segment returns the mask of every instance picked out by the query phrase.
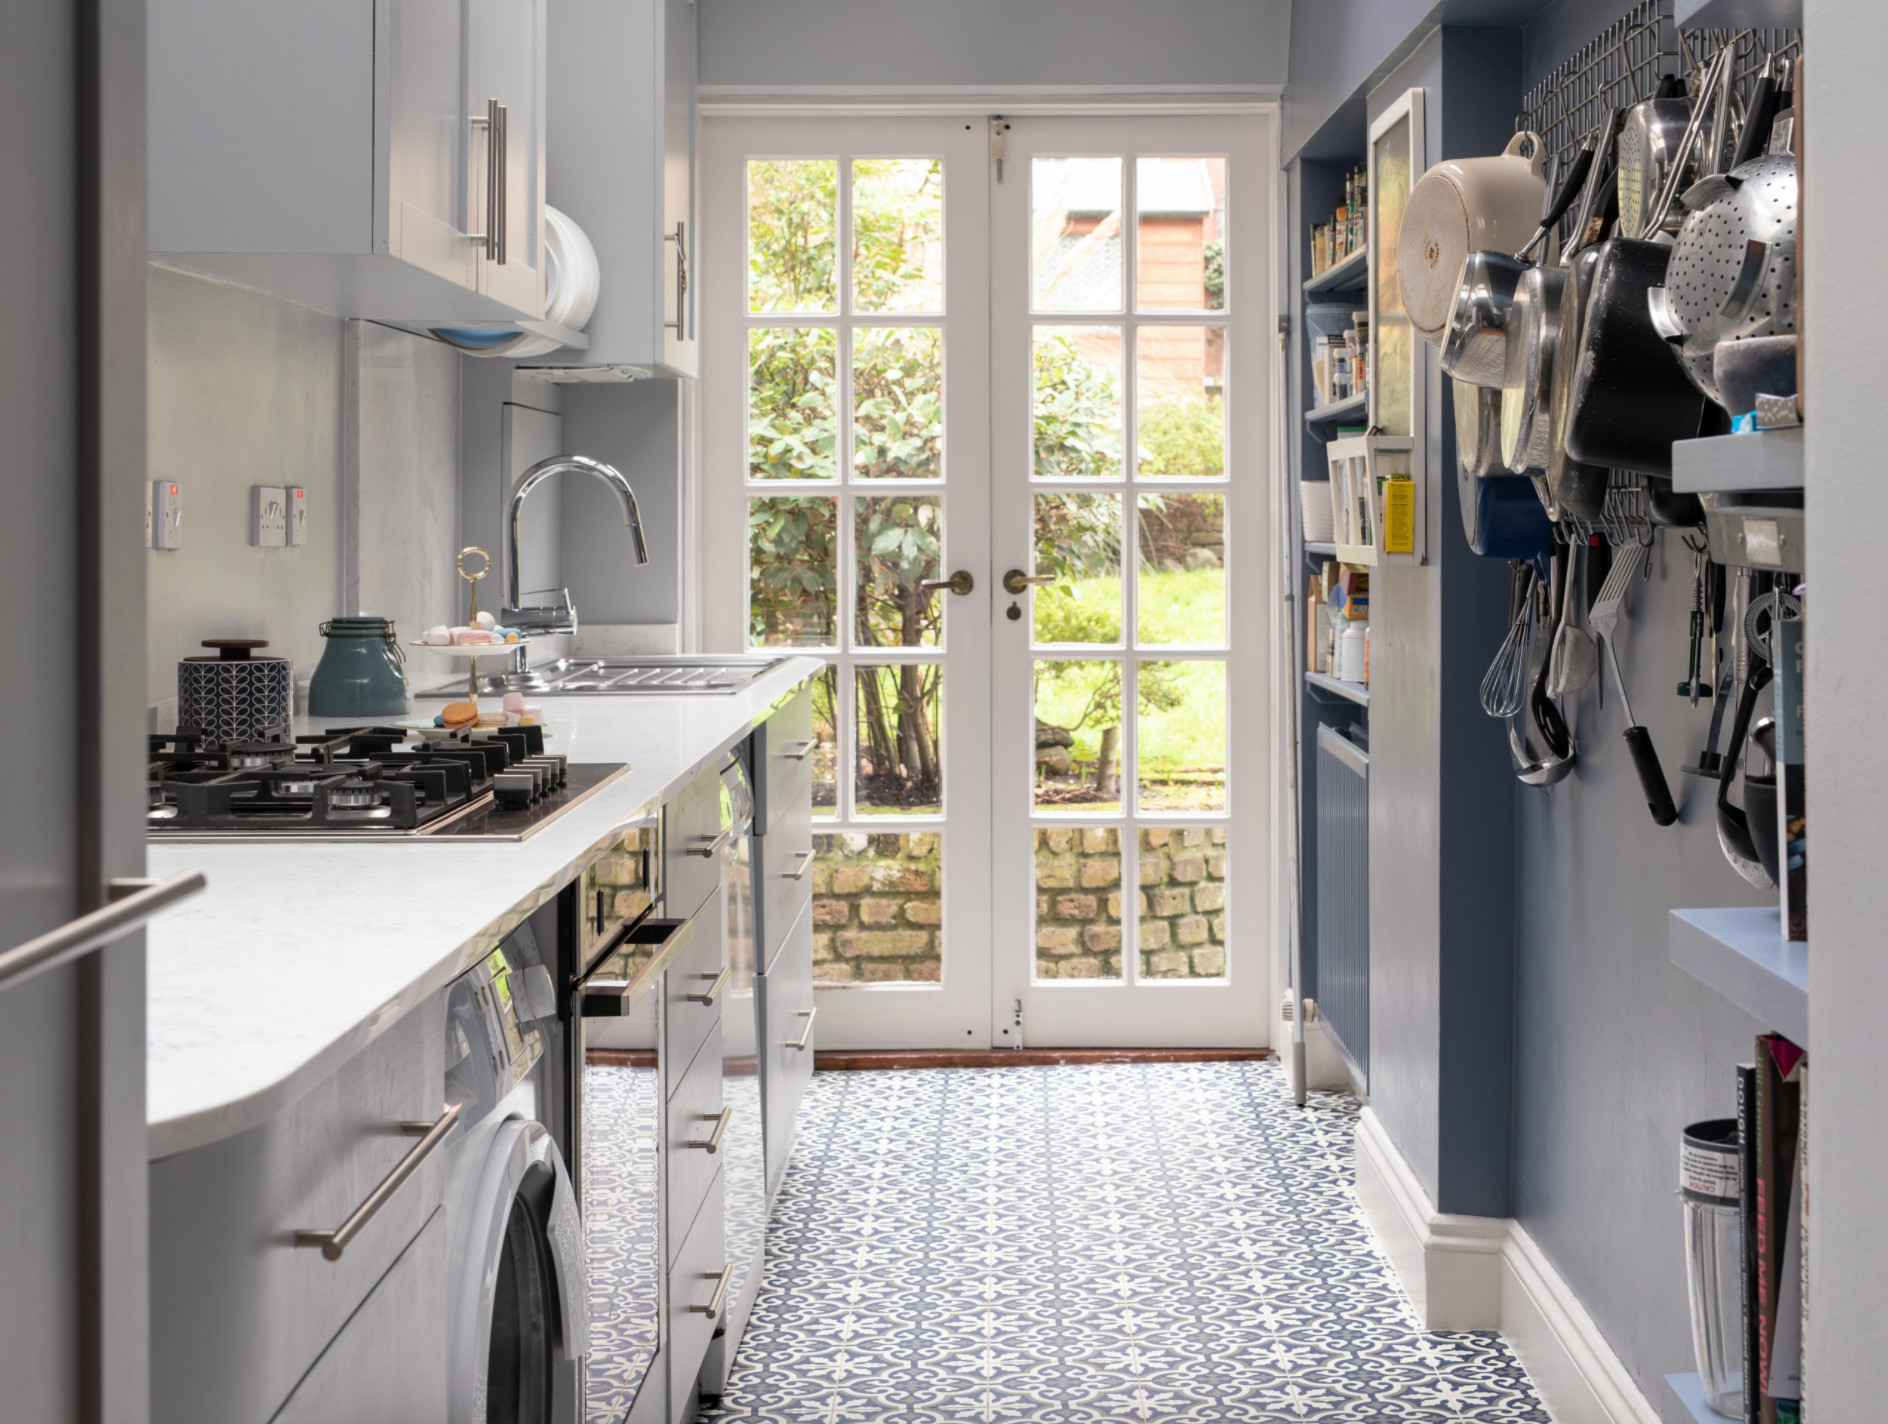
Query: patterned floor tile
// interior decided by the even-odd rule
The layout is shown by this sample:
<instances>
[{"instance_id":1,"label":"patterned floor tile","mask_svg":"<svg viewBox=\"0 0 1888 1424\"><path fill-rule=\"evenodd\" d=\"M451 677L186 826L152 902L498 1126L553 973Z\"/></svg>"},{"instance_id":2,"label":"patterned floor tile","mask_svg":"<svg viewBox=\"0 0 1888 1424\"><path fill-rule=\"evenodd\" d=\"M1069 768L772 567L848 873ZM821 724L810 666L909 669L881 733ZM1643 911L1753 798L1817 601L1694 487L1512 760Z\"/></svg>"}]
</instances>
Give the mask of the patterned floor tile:
<instances>
[{"instance_id":1,"label":"patterned floor tile","mask_svg":"<svg viewBox=\"0 0 1888 1424\"><path fill-rule=\"evenodd\" d=\"M1466 1420L1547 1424L1547 1414L1505 1342L1491 1333L1424 1334L1360 1216L1352 1191L1355 1100L1323 1094L1299 1111L1273 1063L1206 1063L816 1074L806 1100L796 1153L773 1212L763 1284L724 1398L700 1414L700 1424L1356 1424L1440 1424Z\"/></svg>"}]
</instances>

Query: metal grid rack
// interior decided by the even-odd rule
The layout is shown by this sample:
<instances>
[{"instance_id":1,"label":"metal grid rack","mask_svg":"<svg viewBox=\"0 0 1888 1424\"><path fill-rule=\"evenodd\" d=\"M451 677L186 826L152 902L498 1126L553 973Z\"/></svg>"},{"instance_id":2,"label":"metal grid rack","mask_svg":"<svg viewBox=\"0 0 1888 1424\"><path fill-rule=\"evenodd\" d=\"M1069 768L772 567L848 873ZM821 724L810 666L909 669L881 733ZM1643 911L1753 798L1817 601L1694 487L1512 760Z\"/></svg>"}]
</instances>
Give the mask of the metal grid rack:
<instances>
[{"instance_id":1,"label":"metal grid rack","mask_svg":"<svg viewBox=\"0 0 1888 1424\"><path fill-rule=\"evenodd\" d=\"M1731 42L1738 46L1734 87L1740 109L1770 57L1796 58L1803 52L1800 29L1733 30L1729 29L1676 30L1669 0L1641 0L1576 51L1526 94L1515 128L1541 134L1546 153L1563 171L1611 107L1624 108L1651 97L1663 74L1684 72L1694 82L1717 51Z\"/></svg>"}]
</instances>

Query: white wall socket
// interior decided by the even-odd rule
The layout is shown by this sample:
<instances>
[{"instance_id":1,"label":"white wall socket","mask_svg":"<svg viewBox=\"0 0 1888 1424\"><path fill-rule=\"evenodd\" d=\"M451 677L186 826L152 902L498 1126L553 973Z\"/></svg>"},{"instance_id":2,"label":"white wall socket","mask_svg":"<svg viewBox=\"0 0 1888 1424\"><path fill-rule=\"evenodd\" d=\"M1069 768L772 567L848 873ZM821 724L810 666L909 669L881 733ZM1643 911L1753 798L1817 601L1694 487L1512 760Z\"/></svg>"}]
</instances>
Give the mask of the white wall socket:
<instances>
[{"instance_id":1,"label":"white wall socket","mask_svg":"<svg viewBox=\"0 0 1888 1424\"><path fill-rule=\"evenodd\" d=\"M251 539L253 547L280 548L286 545L287 519L287 495L284 487L252 486Z\"/></svg>"},{"instance_id":2,"label":"white wall socket","mask_svg":"<svg viewBox=\"0 0 1888 1424\"><path fill-rule=\"evenodd\" d=\"M305 489L291 486L287 489L288 507L287 544L292 547L305 545L307 541L307 506Z\"/></svg>"},{"instance_id":3,"label":"white wall socket","mask_svg":"<svg viewBox=\"0 0 1888 1424\"><path fill-rule=\"evenodd\" d=\"M183 505L180 483L173 481L160 480L153 482L148 515L152 548L164 550L176 550L182 547L182 529Z\"/></svg>"}]
</instances>

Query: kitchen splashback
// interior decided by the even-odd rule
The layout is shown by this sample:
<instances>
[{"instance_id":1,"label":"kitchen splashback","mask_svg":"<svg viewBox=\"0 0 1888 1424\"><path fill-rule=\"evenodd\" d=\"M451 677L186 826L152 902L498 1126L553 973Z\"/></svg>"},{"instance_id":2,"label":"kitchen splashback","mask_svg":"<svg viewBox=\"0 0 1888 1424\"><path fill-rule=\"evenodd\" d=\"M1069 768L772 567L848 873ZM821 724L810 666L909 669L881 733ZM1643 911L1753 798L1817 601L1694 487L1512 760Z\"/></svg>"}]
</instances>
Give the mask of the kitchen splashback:
<instances>
[{"instance_id":1,"label":"kitchen splashback","mask_svg":"<svg viewBox=\"0 0 1888 1424\"><path fill-rule=\"evenodd\" d=\"M451 564L458 538L459 356L424 338L332 316L239 287L153 265L148 281L149 477L179 482L184 500L183 547L174 551L147 551L147 697L155 727L174 721L177 659L198 654L206 636L267 638L270 653L290 657L303 681L321 656L320 622L349 607L350 596L407 630L450 619ZM300 548L253 548L249 540L250 486L300 486L308 493L308 538Z\"/></svg>"}]
</instances>

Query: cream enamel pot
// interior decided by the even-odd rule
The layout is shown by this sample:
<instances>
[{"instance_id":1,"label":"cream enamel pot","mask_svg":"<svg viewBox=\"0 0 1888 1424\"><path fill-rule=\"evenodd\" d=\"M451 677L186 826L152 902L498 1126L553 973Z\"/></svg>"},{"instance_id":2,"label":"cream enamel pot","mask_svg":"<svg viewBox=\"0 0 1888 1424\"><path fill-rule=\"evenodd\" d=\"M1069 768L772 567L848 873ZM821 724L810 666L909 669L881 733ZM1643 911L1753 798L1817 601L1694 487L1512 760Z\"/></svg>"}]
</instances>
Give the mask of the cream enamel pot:
<instances>
[{"instance_id":1,"label":"cream enamel pot","mask_svg":"<svg viewBox=\"0 0 1888 1424\"><path fill-rule=\"evenodd\" d=\"M1522 247L1538 228L1544 193L1544 147L1537 135L1524 131L1516 134L1498 156L1446 160L1432 166L1412 188L1398 235L1398 275L1404 307L1415 330L1433 345L1442 346L1455 304L1463 262L1471 251L1512 252Z\"/></svg>"}]
</instances>

